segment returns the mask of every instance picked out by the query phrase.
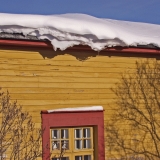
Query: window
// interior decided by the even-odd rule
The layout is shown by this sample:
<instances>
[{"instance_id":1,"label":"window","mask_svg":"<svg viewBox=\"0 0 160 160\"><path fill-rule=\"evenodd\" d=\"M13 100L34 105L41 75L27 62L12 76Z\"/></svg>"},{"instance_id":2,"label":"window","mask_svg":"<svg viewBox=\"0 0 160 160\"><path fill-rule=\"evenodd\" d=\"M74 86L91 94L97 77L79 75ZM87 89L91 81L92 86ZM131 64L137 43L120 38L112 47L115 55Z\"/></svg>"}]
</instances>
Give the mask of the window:
<instances>
[{"instance_id":1,"label":"window","mask_svg":"<svg viewBox=\"0 0 160 160\"><path fill-rule=\"evenodd\" d=\"M41 112L42 122L42 127L44 130L42 137L42 146L43 152L42 159L45 160L105 160L104 139L104 126L103 109L100 105L96 107L77 108L71 109L66 109L43 111Z\"/></svg>"},{"instance_id":2,"label":"window","mask_svg":"<svg viewBox=\"0 0 160 160\"><path fill-rule=\"evenodd\" d=\"M68 134L69 130L67 129L52 129L51 132L51 146L52 150L58 150L63 149L68 150L69 148L69 132Z\"/></svg>"},{"instance_id":3,"label":"window","mask_svg":"<svg viewBox=\"0 0 160 160\"><path fill-rule=\"evenodd\" d=\"M78 129L74 129L74 135L75 149L88 149L92 148L91 145L91 136L90 131L91 133L91 128L76 128Z\"/></svg>"},{"instance_id":4,"label":"window","mask_svg":"<svg viewBox=\"0 0 160 160\"><path fill-rule=\"evenodd\" d=\"M51 159L54 160L92 160L94 159L93 154L94 156L93 143L93 128L91 127L77 127L73 128L51 128L50 131L50 145L52 157Z\"/></svg>"}]
</instances>

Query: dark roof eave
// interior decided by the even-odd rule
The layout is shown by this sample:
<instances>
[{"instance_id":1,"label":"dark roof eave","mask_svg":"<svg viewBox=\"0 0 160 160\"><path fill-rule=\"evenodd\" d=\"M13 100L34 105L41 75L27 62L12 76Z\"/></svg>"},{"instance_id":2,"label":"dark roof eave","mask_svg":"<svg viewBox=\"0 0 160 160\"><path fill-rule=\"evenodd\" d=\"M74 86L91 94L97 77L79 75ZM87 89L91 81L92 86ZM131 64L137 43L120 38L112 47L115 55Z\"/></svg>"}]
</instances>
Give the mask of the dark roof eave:
<instances>
[{"instance_id":1,"label":"dark roof eave","mask_svg":"<svg viewBox=\"0 0 160 160\"><path fill-rule=\"evenodd\" d=\"M9 46L26 47L40 48L49 49L53 49L53 47L49 41L41 40L35 40L13 39L6 39L0 38L0 46ZM106 48L100 52L109 52L126 53L137 53L154 54L160 54L160 48L156 47L143 46L131 47L125 47L118 46L114 47L110 47ZM94 51L88 46L83 45L80 45L76 46L70 47L65 50L69 51L67 50L80 51Z\"/></svg>"}]
</instances>

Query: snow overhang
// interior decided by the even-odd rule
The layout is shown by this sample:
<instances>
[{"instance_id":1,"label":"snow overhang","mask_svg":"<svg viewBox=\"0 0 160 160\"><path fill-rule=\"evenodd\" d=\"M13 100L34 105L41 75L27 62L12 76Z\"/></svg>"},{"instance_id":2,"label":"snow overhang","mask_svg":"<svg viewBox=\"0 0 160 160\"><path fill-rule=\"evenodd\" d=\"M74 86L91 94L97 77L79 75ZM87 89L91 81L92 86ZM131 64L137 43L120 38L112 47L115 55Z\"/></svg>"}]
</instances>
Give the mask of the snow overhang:
<instances>
[{"instance_id":1,"label":"snow overhang","mask_svg":"<svg viewBox=\"0 0 160 160\"><path fill-rule=\"evenodd\" d=\"M101 106L90 106L88 107L83 107L69 108L63 108L50 110L42 111L42 113L51 113L66 112L92 112L103 111L103 107Z\"/></svg>"},{"instance_id":2,"label":"snow overhang","mask_svg":"<svg viewBox=\"0 0 160 160\"><path fill-rule=\"evenodd\" d=\"M107 48L113 48L117 46L124 47L139 47L140 44L146 46L150 45L154 46L158 48L160 47L160 25L151 24L135 22L120 21L116 20L96 18L88 15L80 14L74 14L52 15L48 16L38 15L33 15L11 14L6 14L0 13L0 33L15 34L20 34L24 35L20 38L26 39L30 39L31 37L35 37L39 40L43 40L47 39L51 44L55 51L56 49L64 50L71 47L77 45L82 45L89 46L92 50L99 51L103 50Z\"/></svg>"}]
</instances>

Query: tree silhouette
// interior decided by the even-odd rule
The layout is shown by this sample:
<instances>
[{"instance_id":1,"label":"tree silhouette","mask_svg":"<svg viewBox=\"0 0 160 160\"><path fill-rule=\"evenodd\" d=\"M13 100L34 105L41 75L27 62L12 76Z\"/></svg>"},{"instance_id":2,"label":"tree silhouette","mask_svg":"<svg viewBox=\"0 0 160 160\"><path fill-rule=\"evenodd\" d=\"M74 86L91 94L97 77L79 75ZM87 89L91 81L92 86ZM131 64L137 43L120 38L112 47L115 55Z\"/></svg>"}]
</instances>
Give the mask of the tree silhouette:
<instances>
[{"instance_id":1,"label":"tree silhouette","mask_svg":"<svg viewBox=\"0 0 160 160\"><path fill-rule=\"evenodd\" d=\"M112 117L110 121L106 124L107 142L107 146L108 152L110 159L138 160L143 160L141 159L150 160L155 160L160 159L160 64L156 61L145 61L143 62L136 62L135 72L130 73L126 73L121 77L120 82L116 84L116 87L112 91L116 94L115 105L111 107L113 107L114 112Z\"/></svg>"},{"instance_id":2,"label":"tree silhouette","mask_svg":"<svg viewBox=\"0 0 160 160\"><path fill-rule=\"evenodd\" d=\"M22 109L22 106L18 106L16 100L15 102L11 102L9 93L7 92L6 94L2 93L1 96L0 117L0 160L6 160L4 159L15 160L36 160L37 158L42 156L41 143L41 138L42 130L40 129L36 129L31 117L28 112L24 112Z\"/></svg>"}]
</instances>

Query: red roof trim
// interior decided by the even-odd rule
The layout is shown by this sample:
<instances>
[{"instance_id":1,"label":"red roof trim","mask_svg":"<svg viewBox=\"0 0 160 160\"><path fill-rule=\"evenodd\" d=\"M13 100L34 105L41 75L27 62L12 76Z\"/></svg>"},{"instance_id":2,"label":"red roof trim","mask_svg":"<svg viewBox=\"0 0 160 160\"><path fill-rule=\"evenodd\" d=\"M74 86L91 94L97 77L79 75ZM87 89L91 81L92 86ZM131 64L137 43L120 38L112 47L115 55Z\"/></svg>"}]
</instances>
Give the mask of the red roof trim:
<instances>
[{"instance_id":1,"label":"red roof trim","mask_svg":"<svg viewBox=\"0 0 160 160\"><path fill-rule=\"evenodd\" d=\"M37 47L49 49L53 48L53 47L50 42L42 41L37 41L25 40L21 40L5 39L0 39L0 46L15 46L28 47L32 47L37 48ZM101 51L106 52L106 51L109 52L114 52L131 53L143 53L148 54L146 53L151 54L160 54L160 49L141 48L130 47L126 48L128 47L110 47L112 48L107 48ZM74 46L67 49L67 50L82 51L80 50L92 51L92 49L88 46L78 45L80 46Z\"/></svg>"},{"instance_id":2,"label":"red roof trim","mask_svg":"<svg viewBox=\"0 0 160 160\"><path fill-rule=\"evenodd\" d=\"M0 45L4 45L15 46L23 46L38 47L53 48L51 44L49 43L51 42L37 41L23 40L18 40L4 39L0 39Z\"/></svg>"}]
</instances>

